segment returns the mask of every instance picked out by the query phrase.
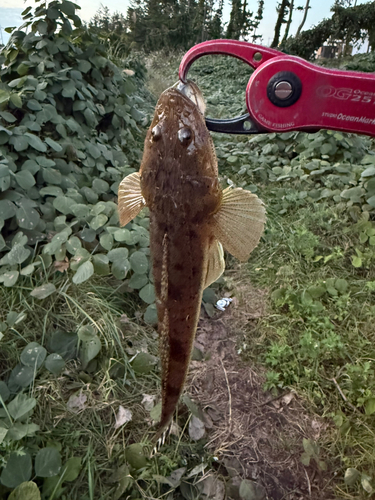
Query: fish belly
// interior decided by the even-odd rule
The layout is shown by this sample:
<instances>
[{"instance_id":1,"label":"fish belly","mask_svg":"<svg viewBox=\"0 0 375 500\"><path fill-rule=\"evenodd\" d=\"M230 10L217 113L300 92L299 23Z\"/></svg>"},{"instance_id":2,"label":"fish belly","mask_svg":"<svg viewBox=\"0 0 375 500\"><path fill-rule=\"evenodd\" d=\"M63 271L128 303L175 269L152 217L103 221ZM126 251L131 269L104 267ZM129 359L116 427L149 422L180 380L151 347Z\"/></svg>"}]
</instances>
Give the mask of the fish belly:
<instances>
[{"instance_id":1,"label":"fish belly","mask_svg":"<svg viewBox=\"0 0 375 500\"><path fill-rule=\"evenodd\" d=\"M188 370L200 310L204 279L206 268L207 251L209 239L207 232L208 228L201 224L197 225L185 220L179 221L175 220L170 224L166 224L165 219L159 221L151 212L150 245L152 258L158 317L158 324L162 370L162 413L160 425L160 429L164 428L169 422L172 417L182 391Z\"/></svg>"}]
</instances>

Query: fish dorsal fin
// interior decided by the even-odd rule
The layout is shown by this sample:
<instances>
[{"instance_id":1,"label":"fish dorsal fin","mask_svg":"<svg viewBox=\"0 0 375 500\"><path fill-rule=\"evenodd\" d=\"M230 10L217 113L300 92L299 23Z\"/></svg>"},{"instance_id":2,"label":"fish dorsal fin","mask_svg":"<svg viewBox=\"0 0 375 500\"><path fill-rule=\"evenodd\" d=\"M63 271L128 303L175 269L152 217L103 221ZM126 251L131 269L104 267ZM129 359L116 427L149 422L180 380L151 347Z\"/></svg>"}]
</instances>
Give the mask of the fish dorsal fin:
<instances>
[{"instance_id":1,"label":"fish dorsal fin","mask_svg":"<svg viewBox=\"0 0 375 500\"><path fill-rule=\"evenodd\" d=\"M146 204L141 191L140 178L139 172L136 172L129 175L122 180L119 186L118 195L118 207L120 223L121 227L127 225L132 219L136 217L141 210Z\"/></svg>"},{"instance_id":2,"label":"fish dorsal fin","mask_svg":"<svg viewBox=\"0 0 375 500\"><path fill-rule=\"evenodd\" d=\"M210 246L208 253L207 272L203 288L206 288L214 282L221 276L225 269L225 265L223 248L220 242L216 238Z\"/></svg>"},{"instance_id":3,"label":"fish dorsal fin","mask_svg":"<svg viewBox=\"0 0 375 500\"><path fill-rule=\"evenodd\" d=\"M223 245L226 250L241 261L246 261L252 251L258 244L264 229L264 225L266 220L264 204L256 195L242 189L229 187L223 191L222 203L220 209L214 216L214 233L216 237Z\"/></svg>"}]
</instances>

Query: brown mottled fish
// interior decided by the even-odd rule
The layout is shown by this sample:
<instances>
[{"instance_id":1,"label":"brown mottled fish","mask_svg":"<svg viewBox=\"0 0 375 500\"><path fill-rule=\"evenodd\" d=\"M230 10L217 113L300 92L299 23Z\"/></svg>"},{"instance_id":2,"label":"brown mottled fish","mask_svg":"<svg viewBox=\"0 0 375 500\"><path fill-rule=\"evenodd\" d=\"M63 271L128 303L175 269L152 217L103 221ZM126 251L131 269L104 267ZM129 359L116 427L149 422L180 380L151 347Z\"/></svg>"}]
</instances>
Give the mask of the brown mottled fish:
<instances>
[{"instance_id":1,"label":"brown mottled fish","mask_svg":"<svg viewBox=\"0 0 375 500\"><path fill-rule=\"evenodd\" d=\"M257 196L239 188L222 190L219 185L217 160L212 139L205 124L203 98L196 84L190 82L178 89L173 87L163 92L157 104L153 121L147 133L140 171L127 176L119 185L118 204L121 226L127 225L146 205L150 212L150 246L155 287L162 370L162 411L157 438L161 435L171 420L183 388L188 370L201 304L203 290L220 277L224 270L223 248L242 261L247 260L251 252L257 245L263 231L265 220L265 208Z\"/></svg>"}]
</instances>

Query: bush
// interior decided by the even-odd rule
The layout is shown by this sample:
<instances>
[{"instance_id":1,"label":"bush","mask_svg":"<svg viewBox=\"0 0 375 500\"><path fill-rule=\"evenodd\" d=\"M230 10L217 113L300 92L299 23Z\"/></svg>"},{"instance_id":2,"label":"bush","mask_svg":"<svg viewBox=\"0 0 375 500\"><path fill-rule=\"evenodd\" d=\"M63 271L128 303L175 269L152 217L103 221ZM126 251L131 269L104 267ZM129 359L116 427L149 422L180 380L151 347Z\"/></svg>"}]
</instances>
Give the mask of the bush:
<instances>
[{"instance_id":1,"label":"bush","mask_svg":"<svg viewBox=\"0 0 375 500\"><path fill-rule=\"evenodd\" d=\"M148 217L138 218L126 228L119 229L116 201L118 185L122 178L137 169L141 153L142 133L138 125L145 126L149 118L136 107L144 102L137 92L136 84L140 85L139 80L123 71L106 57L106 46L84 27L75 12L78 6L67 0L37 6L32 14L31 6L23 12L24 25L19 29L8 29L12 34L9 42L0 55L0 234L0 281L7 287L13 286L21 274L30 276L41 266L50 267L54 261L55 268L61 272L70 268L74 273L73 282L80 284L94 274L110 275L122 281L132 269L134 273L131 284L135 289L147 287L140 295L150 301L153 295L148 275Z\"/></svg>"}]
</instances>

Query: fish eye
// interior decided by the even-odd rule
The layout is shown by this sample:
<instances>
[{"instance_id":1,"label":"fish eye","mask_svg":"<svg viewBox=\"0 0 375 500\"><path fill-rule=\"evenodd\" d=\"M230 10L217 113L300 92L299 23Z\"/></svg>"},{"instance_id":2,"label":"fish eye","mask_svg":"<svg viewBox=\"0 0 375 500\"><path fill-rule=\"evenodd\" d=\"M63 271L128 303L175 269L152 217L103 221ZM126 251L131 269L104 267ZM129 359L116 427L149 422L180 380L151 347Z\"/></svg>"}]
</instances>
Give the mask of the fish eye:
<instances>
[{"instance_id":1,"label":"fish eye","mask_svg":"<svg viewBox=\"0 0 375 500\"><path fill-rule=\"evenodd\" d=\"M154 141L156 141L160 139L162 134L161 131L161 127L158 125L155 125L151 131L152 137Z\"/></svg>"},{"instance_id":2,"label":"fish eye","mask_svg":"<svg viewBox=\"0 0 375 500\"><path fill-rule=\"evenodd\" d=\"M181 128L178 132L178 137L179 141L184 145L187 145L190 140L192 136L191 129L187 127L183 127L185 128Z\"/></svg>"}]
</instances>

